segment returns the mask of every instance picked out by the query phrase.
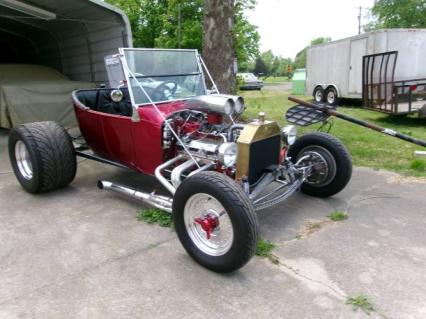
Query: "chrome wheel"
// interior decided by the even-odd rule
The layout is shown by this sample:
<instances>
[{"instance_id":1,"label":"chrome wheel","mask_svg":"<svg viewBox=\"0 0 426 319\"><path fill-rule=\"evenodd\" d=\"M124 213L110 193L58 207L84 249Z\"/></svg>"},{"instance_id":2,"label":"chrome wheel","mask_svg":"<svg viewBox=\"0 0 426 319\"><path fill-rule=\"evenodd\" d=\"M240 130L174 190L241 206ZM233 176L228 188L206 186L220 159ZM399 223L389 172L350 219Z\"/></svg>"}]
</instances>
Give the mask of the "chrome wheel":
<instances>
[{"instance_id":1,"label":"chrome wheel","mask_svg":"<svg viewBox=\"0 0 426 319\"><path fill-rule=\"evenodd\" d=\"M315 146L310 146L303 149L297 159L303 159L299 164L302 166L311 166L311 173L304 182L313 186L320 187L324 186L328 184L334 179L336 175L337 167L336 162L332 154L326 149L320 146L314 145Z\"/></svg>"},{"instance_id":2,"label":"chrome wheel","mask_svg":"<svg viewBox=\"0 0 426 319\"><path fill-rule=\"evenodd\" d=\"M33 175L33 169L30 155L26 146L26 145L20 140L16 142L15 147L15 153L16 163L18 167L19 171L22 176L23 177L28 180L32 179Z\"/></svg>"},{"instance_id":3,"label":"chrome wheel","mask_svg":"<svg viewBox=\"0 0 426 319\"><path fill-rule=\"evenodd\" d=\"M191 196L186 203L184 209L184 221L187 233L197 248L206 254L213 256L221 256L227 253L230 249L233 243L234 235L232 223L228 214L220 202L212 196L204 193L198 193Z\"/></svg>"},{"instance_id":4,"label":"chrome wheel","mask_svg":"<svg viewBox=\"0 0 426 319\"><path fill-rule=\"evenodd\" d=\"M336 95L334 91L335 90L330 90L329 92L328 90L327 97L327 103L331 105L335 105L334 104L336 100Z\"/></svg>"},{"instance_id":5,"label":"chrome wheel","mask_svg":"<svg viewBox=\"0 0 426 319\"><path fill-rule=\"evenodd\" d=\"M319 103L320 102L322 102L323 98L323 93L322 91L318 89L317 91L316 89L315 96L315 101Z\"/></svg>"}]
</instances>

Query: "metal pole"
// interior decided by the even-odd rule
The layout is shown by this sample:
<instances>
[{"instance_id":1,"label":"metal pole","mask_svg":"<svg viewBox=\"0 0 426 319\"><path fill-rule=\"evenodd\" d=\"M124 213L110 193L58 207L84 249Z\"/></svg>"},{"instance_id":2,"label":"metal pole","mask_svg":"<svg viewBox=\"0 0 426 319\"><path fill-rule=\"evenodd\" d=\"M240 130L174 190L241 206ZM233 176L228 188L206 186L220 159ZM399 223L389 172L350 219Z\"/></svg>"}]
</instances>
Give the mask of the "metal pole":
<instances>
[{"instance_id":1,"label":"metal pole","mask_svg":"<svg viewBox=\"0 0 426 319\"><path fill-rule=\"evenodd\" d=\"M358 22L358 34L361 34L361 20L362 8L360 5L359 9Z\"/></svg>"},{"instance_id":2,"label":"metal pole","mask_svg":"<svg viewBox=\"0 0 426 319\"><path fill-rule=\"evenodd\" d=\"M288 98L289 100L304 106L316 109L316 110L321 111L331 116L335 116L336 117L358 125L365 127L384 134L389 135L408 142L421 146L426 147L426 141L420 140L400 133L392 129L381 127L377 125L358 119L349 116L338 112L333 109L328 108L324 106L315 105L315 104L298 99L290 96Z\"/></svg>"}]
</instances>

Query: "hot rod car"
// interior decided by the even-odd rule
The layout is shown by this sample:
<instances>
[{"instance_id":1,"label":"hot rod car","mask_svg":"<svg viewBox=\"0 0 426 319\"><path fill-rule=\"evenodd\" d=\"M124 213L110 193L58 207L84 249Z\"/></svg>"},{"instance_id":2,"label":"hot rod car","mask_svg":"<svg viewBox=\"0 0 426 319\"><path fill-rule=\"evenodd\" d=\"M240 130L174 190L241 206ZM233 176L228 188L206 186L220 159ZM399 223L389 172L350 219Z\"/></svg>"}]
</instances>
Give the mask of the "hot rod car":
<instances>
[{"instance_id":1,"label":"hot rod car","mask_svg":"<svg viewBox=\"0 0 426 319\"><path fill-rule=\"evenodd\" d=\"M11 130L9 140L9 155L16 177L24 189L31 193L45 192L66 186L74 179L76 172L76 155L133 170L138 173L154 175L170 196L143 192L107 181L98 181L99 188L113 190L133 197L172 214L176 231L180 241L190 256L203 266L218 272L231 272L243 266L254 254L258 239L258 220L255 212L282 202L299 189L310 196L329 197L342 190L350 180L352 169L351 158L342 143L331 135L320 132L308 133L298 138L295 125L280 128L276 122L267 120L262 112L253 121L240 120L245 107L243 97L220 94L204 63L196 50L137 49L121 48L119 54L105 58L111 87L76 91L71 95L84 142L77 145L64 128L53 122L26 123ZM213 87L208 89L206 83L210 83Z\"/></svg>"}]
</instances>

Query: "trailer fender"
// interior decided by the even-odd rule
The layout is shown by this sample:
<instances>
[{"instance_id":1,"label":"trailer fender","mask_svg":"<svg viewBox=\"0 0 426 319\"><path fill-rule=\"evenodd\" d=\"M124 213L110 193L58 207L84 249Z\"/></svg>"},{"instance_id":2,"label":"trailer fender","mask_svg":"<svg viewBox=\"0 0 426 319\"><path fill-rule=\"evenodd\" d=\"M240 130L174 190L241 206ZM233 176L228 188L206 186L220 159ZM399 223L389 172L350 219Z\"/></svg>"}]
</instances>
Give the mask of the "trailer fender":
<instances>
[{"instance_id":1,"label":"trailer fender","mask_svg":"<svg viewBox=\"0 0 426 319\"><path fill-rule=\"evenodd\" d=\"M333 87L336 91L338 95L338 97L339 97L343 96L341 94L341 92L338 86L337 85L332 83L333 84L329 84L324 87L323 87L325 91L329 89L331 87Z\"/></svg>"}]
</instances>

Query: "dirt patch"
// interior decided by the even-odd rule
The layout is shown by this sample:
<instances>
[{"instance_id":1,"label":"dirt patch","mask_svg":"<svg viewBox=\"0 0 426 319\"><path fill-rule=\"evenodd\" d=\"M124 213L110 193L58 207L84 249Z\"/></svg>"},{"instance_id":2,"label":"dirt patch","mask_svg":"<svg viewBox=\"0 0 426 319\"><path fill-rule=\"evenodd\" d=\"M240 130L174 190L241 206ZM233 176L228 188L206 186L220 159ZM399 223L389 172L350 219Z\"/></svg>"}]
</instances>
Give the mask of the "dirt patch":
<instances>
[{"instance_id":1,"label":"dirt patch","mask_svg":"<svg viewBox=\"0 0 426 319\"><path fill-rule=\"evenodd\" d=\"M322 229L326 226L334 223L330 220L319 220L321 221L315 220L309 220L304 223L302 227L299 231L296 236L297 239L303 239L308 237L314 233L321 230Z\"/></svg>"},{"instance_id":2,"label":"dirt patch","mask_svg":"<svg viewBox=\"0 0 426 319\"><path fill-rule=\"evenodd\" d=\"M417 177L407 176L397 175L395 175L388 178L387 181L388 184L393 184L412 183L422 183L422 184L426 183L426 178Z\"/></svg>"}]
</instances>

